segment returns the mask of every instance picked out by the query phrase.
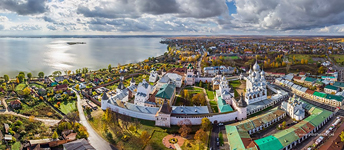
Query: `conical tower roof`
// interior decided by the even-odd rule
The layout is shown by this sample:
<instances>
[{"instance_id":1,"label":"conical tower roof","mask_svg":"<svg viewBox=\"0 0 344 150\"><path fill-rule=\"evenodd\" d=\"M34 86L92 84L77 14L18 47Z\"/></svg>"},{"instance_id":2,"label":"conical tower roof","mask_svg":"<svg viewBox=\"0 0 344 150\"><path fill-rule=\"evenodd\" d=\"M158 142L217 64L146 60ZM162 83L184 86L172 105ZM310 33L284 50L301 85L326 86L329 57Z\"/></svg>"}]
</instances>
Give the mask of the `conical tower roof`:
<instances>
[{"instance_id":1,"label":"conical tower roof","mask_svg":"<svg viewBox=\"0 0 344 150\"><path fill-rule=\"evenodd\" d=\"M102 98L102 100L108 100L109 99L107 93L104 92Z\"/></svg>"}]
</instances>

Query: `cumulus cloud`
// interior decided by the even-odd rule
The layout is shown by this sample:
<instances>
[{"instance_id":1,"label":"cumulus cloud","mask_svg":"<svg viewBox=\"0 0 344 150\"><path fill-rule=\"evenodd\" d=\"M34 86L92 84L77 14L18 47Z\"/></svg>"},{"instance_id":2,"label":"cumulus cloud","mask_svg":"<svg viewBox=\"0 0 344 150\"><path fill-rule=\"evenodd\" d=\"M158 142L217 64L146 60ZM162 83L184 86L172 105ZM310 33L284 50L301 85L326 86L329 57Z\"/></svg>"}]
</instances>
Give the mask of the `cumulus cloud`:
<instances>
[{"instance_id":1,"label":"cumulus cloud","mask_svg":"<svg viewBox=\"0 0 344 150\"><path fill-rule=\"evenodd\" d=\"M244 30L273 30L277 31L294 30L308 30L314 28L319 28L327 26L342 24L344 23L344 10L343 8L344 4L344 0L326 0L328 1L320 0L234 0L237 8L237 13L232 15L233 18L226 20L219 20L219 23L223 25L224 28L240 28Z\"/></svg>"},{"instance_id":2,"label":"cumulus cloud","mask_svg":"<svg viewBox=\"0 0 344 150\"><path fill-rule=\"evenodd\" d=\"M37 30L41 30L42 28L42 27L38 25L26 24L23 24L19 25L13 26L9 29L11 30L22 31L28 31Z\"/></svg>"},{"instance_id":3,"label":"cumulus cloud","mask_svg":"<svg viewBox=\"0 0 344 150\"><path fill-rule=\"evenodd\" d=\"M5 16L0 16L0 22L7 22L9 19Z\"/></svg>"},{"instance_id":4,"label":"cumulus cloud","mask_svg":"<svg viewBox=\"0 0 344 150\"><path fill-rule=\"evenodd\" d=\"M3 30L4 28L4 26L0 24L0 30Z\"/></svg>"},{"instance_id":5,"label":"cumulus cloud","mask_svg":"<svg viewBox=\"0 0 344 150\"><path fill-rule=\"evenodd\" d=\"M0 9L2 9L18 13L18 14L23 15L39 14L43 13L47 11L45 4L46 4L46 0L1 0L0 3Z\"/></svg>"},{"instance_id":6,"label":"cumulus cloud","mask_svg":"<svg viewBox=\"0 0 344 150\"><path fill-rule=\"evenodd\" d=\"M139 18L143 14L151 14L155 15L170 14L174 14L180 17L205 18L216 17L225 13L229 11L224 0L214 0L210 1L206 0L153 0L119 0L117 1L102 1L102 3L92 2L87 3L79 5L76 13L82 14L86 17L91 17L114 18Z\"/></svg>"}]
</instances>

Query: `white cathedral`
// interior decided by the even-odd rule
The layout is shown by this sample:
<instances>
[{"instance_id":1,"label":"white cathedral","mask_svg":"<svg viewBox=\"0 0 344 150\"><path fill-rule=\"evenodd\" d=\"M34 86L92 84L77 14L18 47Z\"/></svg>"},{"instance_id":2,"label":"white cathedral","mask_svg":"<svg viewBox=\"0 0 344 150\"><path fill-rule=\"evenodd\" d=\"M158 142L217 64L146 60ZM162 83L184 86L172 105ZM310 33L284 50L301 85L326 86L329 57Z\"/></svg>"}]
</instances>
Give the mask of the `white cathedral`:
<instances>
[{"instance_id":1,"label":"white cathedral","mask_svg":"<svg viewBox=\"0 0 344 150\"><path fill-rule=\"evenodd\" d=\"M249 73L250 74L246 77L242 77L241 75L241 78L244 78L246 81L246 89L245 100L247 104L251 104L254 103L267 99L267 90L265 77L265 73L263 70L261 71L259 66L256 61L253 67L253 72L250 68Z\"/></svg>"}]
</instances>

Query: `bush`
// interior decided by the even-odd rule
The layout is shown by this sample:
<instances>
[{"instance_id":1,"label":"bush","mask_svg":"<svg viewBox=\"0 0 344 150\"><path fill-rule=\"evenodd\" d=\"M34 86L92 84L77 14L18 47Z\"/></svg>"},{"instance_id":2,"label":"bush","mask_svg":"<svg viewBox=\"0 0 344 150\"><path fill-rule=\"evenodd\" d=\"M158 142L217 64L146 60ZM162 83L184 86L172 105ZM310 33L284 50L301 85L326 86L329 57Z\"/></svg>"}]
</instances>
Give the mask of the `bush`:
<instances>
[{"instance_id":1,"label":"bush","mask_svg":"<svg viewBox=\"0 0 344 150\"><path fill-rule=\"evenodd\" d=\"M169 143L174 144L178 142L178 139L176 138L171 138L170 140L169 138Z\"/></svg>"},{"instance_id":2,"label":"bush","mask_svg":"<svg viewBox=\"0 0 344 150\"><path fill-rule=\"evenodd\" d=\"M129 140L130 138L131 137L127 135L123 135L125 136L122 136L121 140L125 142Z\"/></svg>"}]
</instances>

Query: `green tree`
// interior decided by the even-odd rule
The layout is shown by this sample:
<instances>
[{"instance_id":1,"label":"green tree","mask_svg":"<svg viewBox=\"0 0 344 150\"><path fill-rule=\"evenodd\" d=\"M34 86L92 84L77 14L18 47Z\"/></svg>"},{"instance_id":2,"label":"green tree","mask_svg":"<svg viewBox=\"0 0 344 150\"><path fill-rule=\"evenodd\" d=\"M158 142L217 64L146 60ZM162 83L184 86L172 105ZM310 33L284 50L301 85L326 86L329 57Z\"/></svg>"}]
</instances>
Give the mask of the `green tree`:
<instances>
[{"instance_id":1,"label":"green tree","mask_svg":"<svg viewBox=\"0 0 344 150\"><path fill-rule=\"evenodd\" d=\"M24 81L25 77L25 75L23 74L19 74L17 77L19 81L19 83L22 83Z\"/></svg>"},{"instance_id":2,"label":"green tree","mask_svg":"<svg viewBox=\"0 0 344 150\"><path fill-rule=\"evenodd\" d=\"M201 80L199 83L199 87L203 87L203 82Z\"/></svg>"},{"instance_id":3,"label":"green tree","mask_svg":"<svg viewBox=\"0 0 344 150\"><path fill-rule=\"evenodd\" d=\"M4 75L4 78L7 83L9 80L9 76L8 75Z\"/></svg>"},{"instance_id":4,"label":"green tree","mask_svg":"<svg viewBox=\"0 0 344 150\"><path fill-rule=\"evenodd\" d=\"M210 130L211 128L211 123L209 119L205 117L205 118L202 119L201 128L206 131Z\"/></svg>"},{"instance_id":5,"label":"green tree","mask_svg":"<svg viewBox=\"0 0 344 150\"><path fill-rule=\"evenodd\" d=\"M64 79L62 83L63 84L69 84L69 83L67 79Z\"/></svg>"},{"instance_id":6,"label":"green tree","mask_svg":"<svg viewBox=\"0 0 344 150\"><path fill-rule=\"evenodd\" d=\"M57 139L58 137L58 135L56 131L55 130L52 136L52 139Z\"/></svg>"},{"instance_id":7,"label":"green tree","mask_svg":"<svg viewBox=\"0 0 344 150\"><path fill-rule=\"evenodd\" d=\"M61 76L62 72L60 71L55 71L51 74L54 76Z\"/></svg>"},{"instance_id":8,"label":"green tree","mask_svg":"<svg viewBox=\"0 0 344 150\"><path fill-rule=\"evenodd\" d=\"M210 90L211 90L211 87L209 82L207 85L207 89Z\"/></svg>"},{"instance_id":9,"label":"green tree","mask_svg":"<svg viewBox=\"0 0 344 150\"><path fill-rule=\"evenodd\" d=\"M112 67L110 63L108 66L108 70L111 74Z\"/></svg>"},{"instance_id":10,"label":"green tree","mask_svg":"<svg viewBox=\"0 0 344 150\"><path fill-rule=\"evenodd\" d=\"M28 72L27 77L29 80L32 78L32 74L30 73L29 74Z\"/></svg>"},{"instance_id":11,"label":"green tree","mask_svg":"<svg viewBox=\"0 0 344 150\"><path fill-rule=\"evenodd\" d=\"M44 72L39 72L38 75L39 78L43 78L44 76Z\"/></svg>"}]
</instances>

